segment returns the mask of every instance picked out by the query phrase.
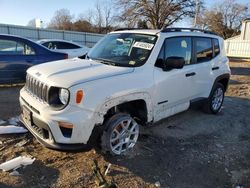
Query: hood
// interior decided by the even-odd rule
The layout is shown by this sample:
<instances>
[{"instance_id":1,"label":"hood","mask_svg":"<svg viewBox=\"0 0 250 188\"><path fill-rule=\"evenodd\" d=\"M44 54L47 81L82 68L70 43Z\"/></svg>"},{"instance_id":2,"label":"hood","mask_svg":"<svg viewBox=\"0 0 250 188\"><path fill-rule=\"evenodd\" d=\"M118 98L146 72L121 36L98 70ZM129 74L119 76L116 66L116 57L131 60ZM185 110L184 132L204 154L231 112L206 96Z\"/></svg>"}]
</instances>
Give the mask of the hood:
<instances>
[{"instance_id":1,"label":"hood","mask_svg":"<svg viewBox=\"0 0 250 188\"><path fill-rule=\"evenodd\" d=\"M91 81L104 78L130 73L134 71L134 68L128 67L121 67L108 65L96 62L92 60L85 60L77 58L73 58L75 59L70 59L51 62L38 65L32 67L28 69L27 73L43 82L56 86L68 88L74 85L79 84L85 82Z\"/></svg>"}]
</instances>

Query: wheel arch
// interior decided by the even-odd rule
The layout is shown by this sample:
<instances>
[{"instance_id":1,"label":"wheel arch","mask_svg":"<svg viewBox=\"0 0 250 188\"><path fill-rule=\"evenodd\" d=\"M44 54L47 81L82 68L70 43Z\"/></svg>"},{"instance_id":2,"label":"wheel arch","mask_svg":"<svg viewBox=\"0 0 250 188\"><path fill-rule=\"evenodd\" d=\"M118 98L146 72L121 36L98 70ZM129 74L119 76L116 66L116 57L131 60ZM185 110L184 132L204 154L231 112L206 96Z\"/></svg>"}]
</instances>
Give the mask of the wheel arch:
<instances>
[{"instance_id":1,"label":"wheel arch","mask_svg":"<svg viewBox=\"0 0 250 188\"><path fill-rule=\"evenodd\" d=\"M132 116L139 117L140 120L145 123L153 120L153 110L151 98L149 94L147 93L142 92L139 92L135 93L131 93L124 96L114 97L107 99L98 109L96 115L98 116L98 120L99 124L103 124L105 120L106 119L110 116L118 111L119 112L127 112L131 114Z\"/></svg>"},{"instance_id":2,"label":"wheel arch","mask_svg":"<svg viewBox=\"0 0 250 188\"><path fill-rule=\"evenodd\" d=\"M212 91L213 91L214 88L217 83L221 83L224 87L225 91L227 90L230 78L230 74L228 73L221 75L216 78L211 89L209 96L210 96Z\"/></svg>"}]
</instances>

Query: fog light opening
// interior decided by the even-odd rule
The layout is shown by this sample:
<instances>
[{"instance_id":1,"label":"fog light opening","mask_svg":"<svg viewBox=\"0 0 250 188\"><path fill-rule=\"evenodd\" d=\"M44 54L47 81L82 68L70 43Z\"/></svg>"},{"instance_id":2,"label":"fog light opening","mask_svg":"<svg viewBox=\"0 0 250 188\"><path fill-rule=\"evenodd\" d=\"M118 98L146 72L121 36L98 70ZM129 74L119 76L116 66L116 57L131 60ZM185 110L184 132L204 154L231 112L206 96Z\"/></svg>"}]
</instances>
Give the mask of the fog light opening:
<instances>
[{"instance_id":1,"label":"fog light opening","mask_svg":"<svg viewBox=\"0 0 250 188\"><path fill-rule=\"evenodd\" d=\"M68 128L69 129L73 129L73 124L68 122L64 122L58 121L58 123L59 127Z\"/></svg>"},{"instance_id":2,"label":"fog light opening","mask_svg":"<svg viewBox=\"0 0 250 188\"><path fill-rule=\"evenodd\" d=\"M60 122L59 120L58 124L61 131L64 137L70 138L72 136L73 124L66 122Z\"/></svg>"}]
</instances>

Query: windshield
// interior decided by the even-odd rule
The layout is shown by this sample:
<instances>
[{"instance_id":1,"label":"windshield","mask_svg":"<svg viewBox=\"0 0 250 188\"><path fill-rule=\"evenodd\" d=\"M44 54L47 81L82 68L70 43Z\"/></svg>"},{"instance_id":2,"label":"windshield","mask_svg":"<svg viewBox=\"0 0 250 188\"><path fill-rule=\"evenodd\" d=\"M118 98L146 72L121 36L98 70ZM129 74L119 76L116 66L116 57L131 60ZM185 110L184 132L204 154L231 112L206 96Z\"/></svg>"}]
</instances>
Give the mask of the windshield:
<instances>
[{"instance_id":1,"label":"windshield","mask_svg":"<svg viewBox=\"0 0 250 188\"><path fill-rule=\"evenodd\" d=\"M115 33L106 35L88 54L87 58L99 61L102 63L110 64L111 65L118 66L135 67L143 65L147 60L154 46L157 36L151 35L140 34L130 33Z\"/></svg>"}]
</instances>

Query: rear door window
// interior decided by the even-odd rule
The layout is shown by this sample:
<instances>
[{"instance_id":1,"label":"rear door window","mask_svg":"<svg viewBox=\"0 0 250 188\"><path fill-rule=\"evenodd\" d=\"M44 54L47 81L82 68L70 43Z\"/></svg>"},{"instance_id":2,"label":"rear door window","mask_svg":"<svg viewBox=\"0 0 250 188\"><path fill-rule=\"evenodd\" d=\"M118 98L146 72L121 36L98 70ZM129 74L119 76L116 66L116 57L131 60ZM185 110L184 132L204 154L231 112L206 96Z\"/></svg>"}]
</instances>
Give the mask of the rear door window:
<instances>
[{"instance_id":1,"label":"rear door window","mask_svg":"<svg viewBox=\"0 0 250 188\"><path fill-rule=\"evenodd\" d=\"M53 49L51 50L56 49L57 49L57 47L56 43L52 42L46 42L42 44L44 46L48 48L49 49Z\"/></svg>"},{"instance_id":2,"label":"rear door window","mask_svg":"<svg viewBox=\"0 0 250 188\"><path fill-rule=\"evenodd\" d=\"M214 57L213 56L212 39L203 37L196 37L194 38L195 52L196 58L196 62L199 63L205 62L210 60Z\"/></svg>"},{"instance_id":3,"label":"rear door window","mask_svg":"<svg viewBox=\"0 0 250 188\"><path fill-rule=\"evenodd\" d=\"M213 39L214 52L214 56L217 56L220 52L220 48L218 39Z\"/></svg>"},{"instance_id":4,"label":"rear door window","mask_svg":"<svg viewBox=\"0 0 250 188\"><path fill-rule=\"evenodd\" d=\"M15 41L8 40L4 40L0 39L0 54L17 54L18 43Z\"/></svg>"},{"instance_id":5,"label":"rear door window","mask_svg":"<svg viewBox=\"0 0 250 188\"><path fill-rule=\"evenodd\" d=\"M75 49L80 48L80 47L74 44L66 42L56 42L57 49Z\"/></svg>"},{"instance_id":6,"label":"rear door window","mask_svg":"<svg viewBox=\"0 0 250 188\"><path fill-rule=\"evenodd\" d=\"M28 45L23 43L12 40L8 40L0 39L0 54L13 55L34 55L35 53L34 49Z\"/></svg>"}]
</instances>

